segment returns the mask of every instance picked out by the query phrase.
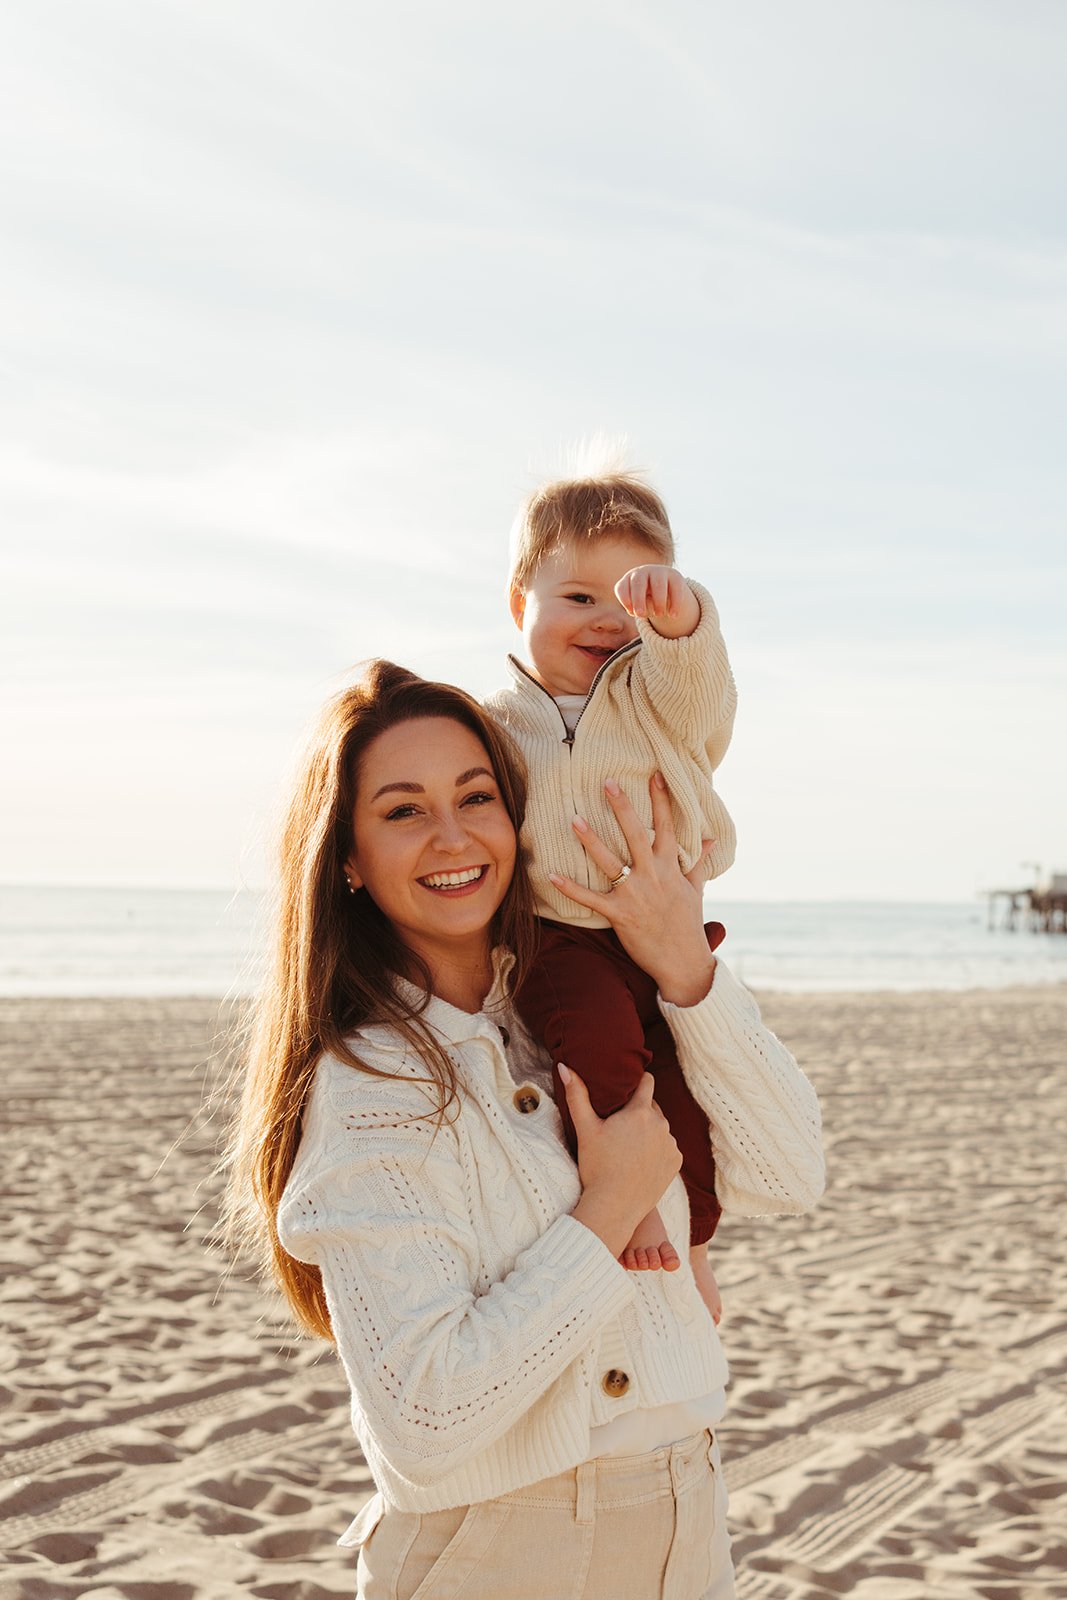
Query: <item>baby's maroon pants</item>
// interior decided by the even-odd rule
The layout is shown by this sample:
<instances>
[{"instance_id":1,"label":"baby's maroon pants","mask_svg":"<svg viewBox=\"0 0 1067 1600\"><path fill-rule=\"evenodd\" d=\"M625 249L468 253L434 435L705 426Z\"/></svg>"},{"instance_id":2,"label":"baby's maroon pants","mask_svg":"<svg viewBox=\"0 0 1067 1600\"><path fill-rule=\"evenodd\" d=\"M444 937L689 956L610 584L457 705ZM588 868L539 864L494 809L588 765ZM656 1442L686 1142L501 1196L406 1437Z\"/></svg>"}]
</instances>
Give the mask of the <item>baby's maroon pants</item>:
<instances>
[{"instance_id":1,"label":"baby's maroon pants","mask_svg":"<svg viewBox=\"0 0 1067 1600\"><path fill-rule=\"evenodd\" d=\"M595 1111L603 1118L623 1107L647 1070L655 1076L655 1099L666 1117L683 1159L681 1174L689 1197L691 1220L690 1244L703 1244L713 1236L722 1210L715 1195L715 1171L706 1116L688 1089L678 1061L672 1034L658 1006L656 982L632 962L612 929L592 929L540 920L539 949L530 972L514 999L526 1027L552 1056L557 1100L571 1152L576 1152L576 1139L557 1069L561 1061L583 1078ZM704 925L710 949L715 950L726 935L722 923L714 922Z\"/></svg>"}]
</instances>

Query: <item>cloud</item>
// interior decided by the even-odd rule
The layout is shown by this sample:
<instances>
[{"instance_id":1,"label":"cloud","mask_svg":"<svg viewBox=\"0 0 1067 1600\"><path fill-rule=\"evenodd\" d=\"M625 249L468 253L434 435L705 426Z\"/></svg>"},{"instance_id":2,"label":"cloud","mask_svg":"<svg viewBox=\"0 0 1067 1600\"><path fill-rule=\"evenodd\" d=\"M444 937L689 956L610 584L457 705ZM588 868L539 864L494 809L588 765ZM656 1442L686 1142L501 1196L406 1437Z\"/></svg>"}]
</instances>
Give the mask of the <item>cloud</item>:
<instances>
[{"instance_id":1,"label":"cloud","mask_svg":"<svg viewBox=\"0 0 1067 1600\"><path fill-rule=\"evenodd\" d=\"M16 132L0 182L8 246L0 273L0 502L8 563L0 610L5 661L26 687L4 728L25 783L9 849L41 869L119 878L153 871L156 831L182 840L180 877L225 874L245 804L259 806L298 727L344 666L375 652L488 691L514 635L503 609L507 525L534 469L592 430L627 433L669 502L686 569L713 585L744 689L730 782L739 785L744 869L784 892L894 889L922 858L921 877L969 888L993 814L975 802L996 724L995 806L1041 834L1029 776L1046 762L1063 611L1062 467L1067 261L1057 155L1067 136L1059 75L1067 20L1056 6L806 0L805 5L562 5L525 13L480 3L378 9L108 5L103 11L57 0L5 18L0 100ZM79 839L57 850L74 756L86 796ZM789 819L796 813L812 828L798 855Z\"/></svg>"}]
</instances>

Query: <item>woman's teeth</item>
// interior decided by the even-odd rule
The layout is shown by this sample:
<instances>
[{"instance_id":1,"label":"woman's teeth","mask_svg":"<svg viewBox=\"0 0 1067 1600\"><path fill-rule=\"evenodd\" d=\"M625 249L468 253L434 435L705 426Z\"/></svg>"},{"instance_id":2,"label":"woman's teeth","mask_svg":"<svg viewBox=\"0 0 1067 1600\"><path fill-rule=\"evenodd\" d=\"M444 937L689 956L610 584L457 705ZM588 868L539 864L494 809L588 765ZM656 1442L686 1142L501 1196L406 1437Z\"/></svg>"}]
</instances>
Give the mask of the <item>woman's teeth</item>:
<instances>
[{"instance_id":1,"label":"woman's teeth","mask_svg":"<svg viewBox=\"0 0 1067 1600\"><path fill-rule=\"evenodd\" d=\"M435 888L456 887L464 885L481 877L485 867L478 867L455 872L429 875L421 880L427 886Z\"/></svg>"}]
</instances>

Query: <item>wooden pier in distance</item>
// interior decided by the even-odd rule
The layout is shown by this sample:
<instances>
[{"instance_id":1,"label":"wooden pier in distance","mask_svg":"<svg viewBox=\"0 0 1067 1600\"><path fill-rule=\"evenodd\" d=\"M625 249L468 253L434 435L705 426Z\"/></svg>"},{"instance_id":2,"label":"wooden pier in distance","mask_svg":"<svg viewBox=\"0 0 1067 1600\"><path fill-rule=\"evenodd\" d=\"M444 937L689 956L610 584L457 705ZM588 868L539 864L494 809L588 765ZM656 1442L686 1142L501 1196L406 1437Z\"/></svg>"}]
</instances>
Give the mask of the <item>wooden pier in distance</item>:
<instances>
[{"instance_id":1,"label":"wooden pier in distance","mask_svg":"<svg viewBox=\"0 0 1067 1600\"><path fill-rule=\"evenodd\" d=\"M986 891L989 909L988 924L990 929L998 926L1013 931L1022 928L1035 932L1067 933L1067 874L1054 873L1047 885L1013 889L1000 888ZM997 910L1003 901L1005 907L998 923Z\"/></svg>"}]
</instances>

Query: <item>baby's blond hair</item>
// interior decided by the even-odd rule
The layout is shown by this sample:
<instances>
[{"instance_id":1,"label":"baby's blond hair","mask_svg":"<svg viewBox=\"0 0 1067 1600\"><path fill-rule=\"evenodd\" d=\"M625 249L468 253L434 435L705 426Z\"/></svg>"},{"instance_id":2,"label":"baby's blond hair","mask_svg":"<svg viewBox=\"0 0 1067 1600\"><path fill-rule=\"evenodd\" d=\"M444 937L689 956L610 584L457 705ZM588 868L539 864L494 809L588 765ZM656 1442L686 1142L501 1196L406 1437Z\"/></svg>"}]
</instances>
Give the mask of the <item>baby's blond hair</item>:
<instances>
[{"instance_id":1,"label":"baby's blond hair","mask_svg":"<svg viewBox=\"0 0 1067 1600\"><path fill-rule=\"evenodd\" d=\"M526 591L543 560L563 547L594 543L604 538L631 537L648 548L661 562L674 564L674 542L665 506L660 498L635 471L619 470L593 476L560 479L544 484L529 496L517 516L512 533L512 563L508 589Z\"/></svg>"}]
</instances>

